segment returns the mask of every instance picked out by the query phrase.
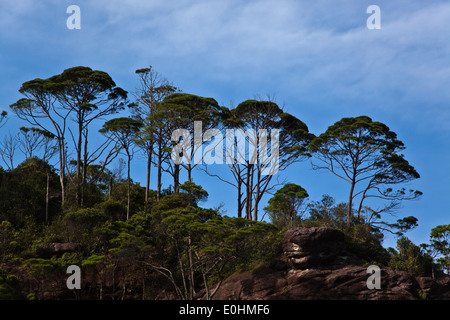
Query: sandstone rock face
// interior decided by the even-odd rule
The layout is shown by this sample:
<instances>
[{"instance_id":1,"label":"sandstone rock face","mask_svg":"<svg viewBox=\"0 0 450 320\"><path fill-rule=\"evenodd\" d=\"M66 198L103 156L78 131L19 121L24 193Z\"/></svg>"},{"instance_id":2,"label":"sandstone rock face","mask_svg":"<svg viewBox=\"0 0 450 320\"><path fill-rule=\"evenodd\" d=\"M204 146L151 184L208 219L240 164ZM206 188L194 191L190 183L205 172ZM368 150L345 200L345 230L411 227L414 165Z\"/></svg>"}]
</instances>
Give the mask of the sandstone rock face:
<instances>
[{"instance_id":1,"label":"sandstone rock face","mask_svg":"<svg viewBox=\"0 0 450 320\"><path fill-rule=\"evenodd\" d=\"M335 229L324 227L315 227L311 228L297 228L288 230L285 235L283 246L283 248L285 255L289 260L293 268L299 269L313 266L342 262L348 258L348 254L346 250L344 239L344 234L340 231Z\"/></svg>"},{"instance_id":2,"label":"sandstone rock face","mask_svg":"<svg viewBox=\"0 0 450 320\"><path fill-rule=\"evenodd\" d=\"M381 269L380 277L381 289L368 289L367 282L370 275L365 265L346 250L343 232L334 229L321 227L319 228L299 228L288 230L285 235L283 246L285 258L288 259L290 267L285 270L258 276L253 276L247 272L233 277L225 281L216 293L213 299L224 300L252 300L269 299L324 300L410 300L427 298L436 299L443 299L450 298L450 280L445 280L438 291L435 281L428 277L415 278L407 273L386 268Z\"/></svg>"},{"instance_id":3,"label":"sandstone rock face","mask_svg":"<svg viewBox=\"0 0 450 320\"><path fill-rule=\"evenodd\" d=\"M52 242L51 242L43 244L36 249L36 255L41 258L50 258L54 255L60 256L65 253L68 252L72 252L76 251L79 247L79 244L71 242L60 243Z\"/></svg>"}]
</instances>

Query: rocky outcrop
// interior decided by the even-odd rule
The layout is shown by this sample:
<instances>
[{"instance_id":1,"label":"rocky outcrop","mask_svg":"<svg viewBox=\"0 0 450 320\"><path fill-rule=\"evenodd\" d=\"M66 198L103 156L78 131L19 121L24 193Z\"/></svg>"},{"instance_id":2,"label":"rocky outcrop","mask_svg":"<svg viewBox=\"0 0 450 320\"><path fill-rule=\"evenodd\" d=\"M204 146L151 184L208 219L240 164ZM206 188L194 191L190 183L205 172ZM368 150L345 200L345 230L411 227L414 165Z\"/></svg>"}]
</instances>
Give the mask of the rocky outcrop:
<instances>
[{"instance_id":1,"label":"rocky outcrop","mask_svg":"<svg viewBox=\"0 0 450 320\"><path fill-rule=\"evenodd\" d=\"M349 260L358 260L348 253L345 245L344 234L340 231L336 229L323 227L314 227L312 228L299 228L291 229L286 232L283 245L284 256L289 259L291 266L296 269L303 269L315 266L330 264L338 265L344 263L349 263Z\"/></svg>"},{"instance_id":2,"label":"rocky outcrop","mask_svg":"<svg viewBox=\"0 0 450 320\"><path fill-rule=\"evenodd\" d=\"M60 243L54 242L51 242L43 244L36 249L36 255L37 257L46 259L50 258L55 255L60 256L65 253L70 252L74 252L79 248L79 244L78 243L70 242Z\"/></svg>"},{"instance_id":3,"label":"rocky outcrop","mask_svg":"<svg viewBox=\"0 0 450 320\"><path fill-rule=\"evenodd\" d=\"M450 280L444 279L439 283L428 277L414 277L405 272L392 270L388 268L381 268L380 277L381 289L369 289L366 282L372 273L368 273L367 266L347 250L343 233L334 229L322 227L315 228L299 228L288 230L285 235L283 246L284 255L289 267L284 270L257 276L253 275L249 272L235 275L226 280L215 294L214 299L225 300L291 299L302 300L310 299L385 300L410 300L427 298L432 299L450 299Z\"/></svg>"},{"instance_id":4,"label":"rocky outcrop","mask_svg":"<svg viewBox=\"0 0 450 320\"><path fill-rule=\"evenodd\" d=\"M368 288L366 283L368 276L366 268L359 266L348 266L338 269L291 269L285 272L278 272L260 276L245 278L236 278L223 284L213 299L226 300L257 300L270 299L319 300L323 299L330 300L374 300L378 299L391 300L410 300L419 298L417 289L419 288L413 278L404 272L395 272L391 270L385 270L381 271L382 286L380 290Z\"/></svg>"}]
</instances>

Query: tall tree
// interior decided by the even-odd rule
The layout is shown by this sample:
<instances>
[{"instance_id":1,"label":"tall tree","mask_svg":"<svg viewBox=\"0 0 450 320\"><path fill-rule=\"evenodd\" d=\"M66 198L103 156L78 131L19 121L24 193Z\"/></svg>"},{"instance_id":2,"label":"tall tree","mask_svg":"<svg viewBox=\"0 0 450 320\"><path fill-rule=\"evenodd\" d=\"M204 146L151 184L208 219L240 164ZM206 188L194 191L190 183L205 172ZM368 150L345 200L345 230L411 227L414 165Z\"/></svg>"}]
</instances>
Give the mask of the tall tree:
<instances>
[{"instance_id":1,"label":"tall tree","mask_svg":"<svg viewBox=\"0 0 450 320\"><path fill-rule=\"evenodd\" d=\"M268 212L273 224L279 227L295 227L300 220L302 215L302 207L306 198L309 196L306 190L302 187L296 184L288 183L278 190L268 202L268 206L264 209Z\"/></svg>"},{"instance_id":2,"label":"tall tree","mask_svg":"<svg viewBox=\"0 0 450 320\"><path fill-rule=\"evenodd\" d=\"M134 93L135 97L135 102L129 105L134 118L141 121L144 125L144 130L140 131L137 141L137 145L143 150L147 158L146 190L145 195L145 200L148 201L150 185L150 177L152 160L155 153L158 158L159 153L154 151L154 147L158 140L158 136L157 132L158 128L152 121L154 120L150 116L157 111L158 107L165 97L177 91L178 89L166 79L159 74L151 65L149 68L142 68L135 71L139 78L139 86ZM161 187L159 185L159 193Z\"/></svg>"},{"instance_id":3,"label":"tall tree","mask_svg":"<svg viewBox=\"0 0 450 320\"><path fill-rule=\"evenodd\" d=\"M450 274L450 225L448 224L446 225L439 225L435 227L431 230L430 238L431 248L435 255L440 256L437 260L438 264L445 270L446 270L447 274Z\"/></svg>"},{"instance_id":4,"label":"tall tree","mask_svg":"<svg viewBox=\"0 0 450 320\"><path fill-rule=\"evenodd\" d=\"M162 175L164 168L164 164L169 163L171 156L172 145L171 136L173 131L177 129L172 126L173 117L170 111L166 109L162 104L159 104L155 110L147 119L146 125L143 130L145 132L140 134L140 136L144 135L151 138L153 141L153 152L156 158L157 174L157 180L156 197L158 201L161 199L162 193Z\"/></svg>"},{"instance_id":5,"label":"tall tree","mask_svg":"<svg viewBox=\"0 0 450 320\"><path fill-rule=\"evenodd\" d=\"M44 132L48 132L55 136L58 142L60 173L61 187L63 202L65 198L66 188L67 145L67 130L71 133L76 149L77 159L76 172L77 182L81 182L80 186L84 185L87 165L93 161L97 160L102 152L106 150L105 144L92 152L89 160L87 141L89 125L95 120L113 113L123 108L127 92L116 86L110 76L105 72L93 70L87 67L75 67L65 70L60 74L51 77L47 79L36 79L25 82L19 90L25 97L10 106L19 118L26 121ZM74 121L78 128L78 135L76 139L69 126L70 120ZM104 162L104 166L111 160L111 153ZM80 188L77 194L81 192Z\"/></svg>"},{"instance_id":6,"label":"tall tree","mask_svg":"<svg viewBox=\"0 0 450 320\"><path fill-rule=\"evenodd\" d=\"M302 161L308 158L307 146L314 136L303 122L294 116L284 112L277 104L270 100L247 100L239 104L236 108L229 110L222 108L223 130L227 139L227 158L231 158L227 162L232 174L234 181L230 181L212 173L208 169L204 170L211 175L215 176L235 187L238 192L238 216L241 217L244 209L246 219L258 220L258 212L259 204L264 195L276 186L271 183L274 175L283 170L296 161ZM228 135L231 131L235 130L232 135ZM270 133L270 147L268 141ZM248 139L248 147L245 145Z\"/></svg>"},{"instance_id":7,"label":"tall tree","mask_svg":"<svg viewBox=\"0 0 450 320\"><path fill-rule=\"evenodd\" d=\"M420 177L416 170L408 162L400 152L405 149L403 142L397 139L397 134L389 129L384 123L376 122L366 116L359 117L344 118L334 124L310 143L309 148L315 158L319 160L321 164L313 164L313 169L323 169L328 170L338 177L349 183L350 187L348 199L347 216L347 223L349 227L352 214L352 206L356 197L360 197L357 212L358 219L363 209L363 202L369 198L376 198L389 201L384 207L372 213L379 214L395 208L401 200L414 199L421 195L421 191L401 189L395 191L391 186L409 182Z\"/></svg>"},{"instance_id":8,"label":"tall tree","mask_svg":"<svg viewBox=\"0 0 450 320\"><path fill-rule=\"evenodd\" d=\"M24 82L19 90L25 97L10 106L19 119L26 121L33 126L35 126L44 131L49 132L55 136L58 142L59 160L59 172L60 178L62 203L64 204L66 192L66 170L67 154L66 133L70 111L61 109L57 102L55 95L56 91L60 89L61 84L57 84L53 81L49 79L37 79Z\"/></svg>"},{"instance_id":9,"label":"tall tree","mask_svg":"<svg viewBox=\"0 0 450 320\"><path fill-rule=\"evenodd\" d=\"M174 93L165 98L162 105L163 111L171 114L171 126L176 129L180 129L184 130L186 136L193 137L190 141L185 141L189 146L187 154L181 155L180 160L185 159L180 164L174 163L173 175L176 182L179 180L180 165L187 170L188 181L192 183L192 170L202 161L203 155L203 144L204 140L211 139L214 132L220 132L219 130L213 131L219 123L221 114L221 109L216 100L212 98L204 97L186 93ZM179 140L171 141L173 146L179 143L181 136L176 137L171 136ZM178 182L174 187L174 191L178 193Z\"/></svg>"},{"instance_id":10,"label":"tall tree","mask_svg":"<svg viewBox=\"0 0 450 320\"><path fill-rule=\"evenodd\" d=\"M94 152L88 155L88 139L89 127L91 123L106 116L116 113L124 108L127 96L127 92L121 88L116 86L110 75L105 72L97 70L93 70L88 67L79 66L64 70L61 74L51 77L50 80L57 84L58 90L55 90L55 97L64 109L70 112L78 130L77 137L73 139L76 151L76 180L78 187L78 199L80 204L83 205L83 199L84 187L86 183L86 176L87 166L98 158L106 148L100 147ZM95 159L87 159L92 156ZM107 145L108 141L103 144Z\"/></svg>"},{"instance_id":11,"label":"tall tree","mask_svg":"<svg viewBox=\"0 0 450 320\"><path fill-rule=\"evenodd\" d=\"M127 183L128 187L127 192L127 221L130 216L130 192L131 188L130 171L130 164L133 156L132 147L135 137L137 133L143 126L142 122L138 120L125 117L115 118L107 121L99 131L104 134L115 140L120 148L125 151L127 158Z\"/></svg>"},{"instance_id":12,"label":"tall tree","mask_svg":"<svg viewBox=\"0 0 450 320\"><path fill-rule=\"evenodd\" d=\"M33 221L41 223L45 221L45 218L52 218L60 212L60 203L57 199L59 195L58 188L58 176L53 167L46 162L33 156L25 160L12 170L5 172L0 170L0 195L0 220L5 220L9 221L18 227L28 225ZM49 191L46 190L48 185Z\"/></svg>"}]
</instances>

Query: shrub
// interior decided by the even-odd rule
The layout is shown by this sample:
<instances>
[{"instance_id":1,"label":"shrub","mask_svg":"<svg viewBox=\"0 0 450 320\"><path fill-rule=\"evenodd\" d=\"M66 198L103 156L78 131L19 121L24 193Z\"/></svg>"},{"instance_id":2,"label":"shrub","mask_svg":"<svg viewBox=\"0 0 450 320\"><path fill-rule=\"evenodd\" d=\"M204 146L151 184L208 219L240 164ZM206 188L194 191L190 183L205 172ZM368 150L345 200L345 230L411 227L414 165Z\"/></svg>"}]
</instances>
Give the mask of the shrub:
<instances>
[{"instance_id":1,"label":"shrub","mask_svg":"<svg viewBox=\"0 0 450 320\"><path fill-rule=\"evenodd\" d=\"M5 270L0 269L0 300L9 300L24 299L24 297L22 293L21 292L20 286L21 284L20 279L13 275L8 274Z\"/></svg>"},{"instance_id":2,"label":"shrub","mask_svg":"<svg viewBox=\"0 0 450 320\"><path fill-rule=\"evenodd\" d=\"M392 254L389 263L390 267L395 270L406 271L411 274L417 276L421 276L430 275L432 271L432 258L421 248L412 243L409 239L405 237L401 237L397 242L397 250L390 248L391 254Z\"/></svg>"}]
</instances>

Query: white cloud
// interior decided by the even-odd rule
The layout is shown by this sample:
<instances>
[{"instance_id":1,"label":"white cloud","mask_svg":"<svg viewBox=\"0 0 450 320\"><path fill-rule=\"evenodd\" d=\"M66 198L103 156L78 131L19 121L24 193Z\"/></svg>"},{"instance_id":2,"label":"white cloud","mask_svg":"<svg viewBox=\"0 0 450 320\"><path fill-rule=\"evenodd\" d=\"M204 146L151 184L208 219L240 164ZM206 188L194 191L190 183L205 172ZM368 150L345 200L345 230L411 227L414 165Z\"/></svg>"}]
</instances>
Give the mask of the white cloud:
<instances>
[{"instance_id":1,"label":"white cloud","mask_svg":"<svg viewBox=\"0 0 450 320\"><path fill-rule=\"evenodd\" d=\"M422 108L408 109L413 101L429 102L426 118L444 125L444 119L450 118L450 111L441 110L450 97L448 86L450 79L448 60L450 50L448 22L450 18L450 4L440 1L430 1L425 5L420 1L379 1L382 12L382 30L369 30L365 27L367 2L341 1L338 6L335 1L325 0L316 2L287 0L283 1L199 0L155 1L133 0L129 1L109 0L97 0L93 2L78 1L82 11L82 33L68 33L63 28L52 31L55 37L48 37L49 44L58 52L65 52L76 61L98 61L118 70L144 66L158 61L168 69L177 70L180 78L195 78L196 82L207 85L214 81L223 85L239 87L262 88L263 92L248 92L265 94L265 89L273 87L275 92L281 90L327 108L327 103L353 106L357 102L364 108L378 108L392 113L405 114L406 108L411 119L425 114ZM0 24L0 36L22 37L31 30L23 27L24 22L39 15L42 27L45 21L55 19L61 8L72 3L53 0L42 6L31 0L1 0L0 11L7 13ZM434 107L441 111L440 119L433 119ZM59 18L64 21L66 14L63 9Z\"/></svg>"}]
</instances>

